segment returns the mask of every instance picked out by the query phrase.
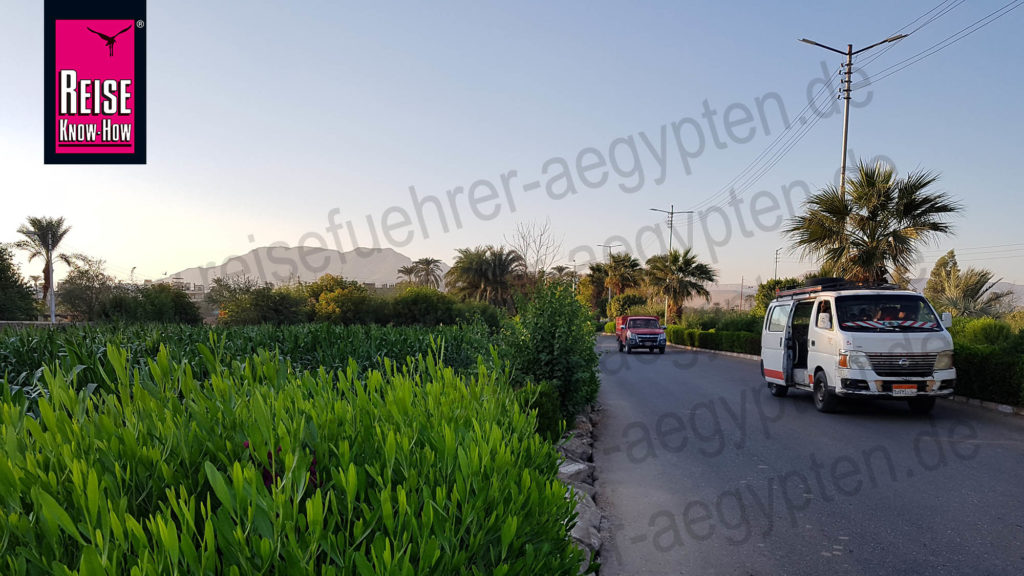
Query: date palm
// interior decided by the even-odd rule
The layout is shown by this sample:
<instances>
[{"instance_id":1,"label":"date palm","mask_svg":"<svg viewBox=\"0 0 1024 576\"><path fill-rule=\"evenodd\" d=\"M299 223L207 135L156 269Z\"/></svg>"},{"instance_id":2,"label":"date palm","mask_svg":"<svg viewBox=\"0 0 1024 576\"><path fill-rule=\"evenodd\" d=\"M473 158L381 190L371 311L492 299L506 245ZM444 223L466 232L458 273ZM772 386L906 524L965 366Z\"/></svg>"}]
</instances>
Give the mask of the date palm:
<instances>
[{"instance_id":1,"label":"date palm","mask_svg":"<svg viewBox=\"0 0 1024 576\"><path fill-rule=\"evenodd\" d=\"M605 269L607 274L605 282L606 286L612 289L614 295L622 294L627 289L639 286L643 276L643 269L639 260L628 253L612 253Z\"/></svg>"},{"instance_id":2,"label":"date palm","mask_svg":"<svg viewBox=\"0 0 1024 576\"><path fill-rule=\"evenodd\" d=\"M1000 316L1012 309L1012 291L993 291L1000 280L993 281L993 273L988 270L970 267L963 269L952 267L938 272L931 301L940 312L949 312L955 316L975 317Z\"/></svg>"},{"instance_id":3,"label":"date palm","mask_svg":"<svg viewBox=\"0 0 1024 576\"><path fill-rule=\"evenodd\" d=\"M648 284L667 298L671 308L670 313L691 298L698 296L710 302L710 293L706 285L717 281L717 271L707 264L699 261L696 254L688 247L683 253L673 250L667 254L653 256L646 261Z\"/></svg>"},{"instance_id":4,"label":"date palm","mask_svg":"<svg viewBox=\"0 0 1024 576\"><path fill-rule=\"evenodd\" d=\"M42 289L44 297L48 295L53 282L51 275L51 265L55 258L69 266L73 265L78 256L74 254L57 253L57 249L71 229L65 222L63 217L56 218L44 217L28 217L25 224L20 225L17 232L25 237L13 244L16 248L28 253L28 258L30 262L38 258L43 258Z\"/></svg>"},{"instance_id":5,"label":"date palm","mask_svg":"<svg viewBox=\"0 0 1024 576\"><path fill-rule=\"evenodd\" d=\"M831 184L809 198L804 202L805 213L790 220L784 232L793 242L793 250L817 261L837 275L855 281L878 283L889 281L904 283L922 245L933 240L939 235L953 233L948 218L961 212L961 205L945 193L931 191L939 178L936 174L925 171L914 171L899 179L892 167L879 163L872 165L859 163L856 176L848 180L846 195Z\"/></svg>"},{"instance_id":6,"label":"date palm","mask_svg":"<svg viewBox=\"0 0 1024 576\"><path fill-rule=\"evenodd\" d=\"M454 264L445 276L449 291L463 298L489 302L494 305L509 307L512 303L512 296L518 280L526 273L525 262L518 252L502 247L487 246L482 247L458 249Z\"/></svg>"},{"instance_id":7,"label":"date palm","mask_svg":"<svg viewBox=\"0 0 1024 576\"><path fill-rule=\"evenodd\" d=\"M415 271L413 276L416 283L420 285L427 286L432 288L439 289L441 285L442 278L441 267L441 261L435 258L425 257L417 260L412 265Z\"/></svg>"},{"instance_id":8,"label":"date palm","mask_svg":"<svg viewBox=\"0 0 1024 576\"><path fill-rule=\"evenodd\" d=\"M417 269L414 264L401 266L397 270L397 274L400 281L414 283L416 277Z\"/></svg>"}]
</instances>

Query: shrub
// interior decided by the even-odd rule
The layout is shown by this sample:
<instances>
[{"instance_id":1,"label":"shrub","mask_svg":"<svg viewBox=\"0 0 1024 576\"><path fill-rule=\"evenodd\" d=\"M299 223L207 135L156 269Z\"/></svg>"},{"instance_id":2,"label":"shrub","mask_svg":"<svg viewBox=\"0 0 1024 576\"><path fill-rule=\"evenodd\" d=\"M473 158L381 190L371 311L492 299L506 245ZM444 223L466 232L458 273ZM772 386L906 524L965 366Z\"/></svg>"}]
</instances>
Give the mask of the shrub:
<instances>
[{"instance_id":1,"label":"shrub","mask_svg":"<svg viewBox=\"0 0 1024 576\"><path fill-rule=\"evenodd\" d=\"M433 288L411 285L390 301L389 319L393 323L399 325L420 325L431 326L445 324L452 324L456 323L455 301L452 297Z\"/></svg>"},{"instance_id":2,"label":"shrub","mask_svg":"<svg viewBox=\"0 0 1024 576\"><path fill-rule=\"evenodd\" d=\"M686 330L684 327L677 325L669 325L666 329L666 340L670 343L680 345L685 345L684 335Z\"/></svg>"},{"instance_id":3,"label":"shrub","mask_svg":"<svg viewBox=\"0 0 1024 576\"><path fill-rule=\"evenodd\" d=\"M517 322L511 324L505 336L518 375L527 382L548 382L558 390L560 416L571 420L584 407L596 399L599 384L598 375L598 357L594 349L594 335L587 310L574 296L570 287L563 284L552 283L539 286L531 300L519 305L521 312Z\"/></svg>"},{"instance_id":4,"label":"shrub","mask_svg":"<svg viewBox=\"0 0 1024 576\"><path fill-rule=\"evenodd\" d=\"M956 394L1005 404L1018 405L1024 404L1024 367L1020 353L1008 346L981 345L966 343L957 343L955 347L955 366L957 370Z\"/></svg>"},{"instance_id":5,"label":"shrub","mask_svg":"<svg viewBox=\"0 0 1024 576\"><path fill-rule=\"evenodd\" d=\"M615 334L615 321L613 320L608 322L603 325L603 332L610 334Z\"/></svg>"},{"instance_id":6,"label":"shrub","mask_svg":"<svg viewBox=\"0 0 1024 576\"><path fill-rule=\"evenodd\" d=\"M10 248L0 243L0 320L8 321L27 320L34 320L36 315L33 291L21 276L19 267L14 263L14 256Z\"/></svg>"},{"instance_id":7,"label":"shrub","mask_svg":"<svg viewBox=\"0 0 1024 576\"><path fill-rule=\"evenodd\" d=\"M478 322L483 322L489 329L492 334L498 334L507 316L504 310L482 301L466 301L455 303L455 315L457 323L466 324L472 324Z\"/></svg>"},{"instance_id":8,"label":"shrub","mask_svg":"<svg viewBox=\"0 0 1024 576\"><path fill-rule=\"evenodd\" d=\"M386 304L380 299L369 293L365 287L358 286L350 288L342 288L321 295L315 307L315 316L317 321L346 325L378 323L386 314Z\"/></svg>"},{"instance_id":9,"label":"shrub","mask_svg":"<svg viewBox=\"0 0 1024 576\"><path fill-rule=\"evenodd\" d=\"M971 319L959 327L957 338L959 342L976 345L985 345L1000 346L1009 345L1014 339L1014 333L1009 323L991 318Z\"/></svg>"},{"instance_id":10,"label":"shrub","mask_svg":"<svg viewBox=\"0 0 1024 576\"><path fill-rule=\"evenodd\" d=\"M626 293L615 296L608 302L606 310L609 318L613 319L619 316L626 314L629 309L633 307L647 305L647 298L639 294L631 293Z\"/></svg>"},{"instance_id":11,"label":"shrub","mask_svg":"<svg viewBox=\"0 0 1024 576\"><path fill-rule=\"evenodd\" d=\"M0 455L0 568L4 574L395 574L577 574L582 556L568 538L575 507L556 478L559 455L534 432L536 424L497 375L482 368L464 379L429 356L357 378L353 371L297 373L286 360L266 351L227 366L208 356L212 380L198 381L163 348L148 370L130 370L125 350L111 346L107 353L114 369L113 394L88 394L73 372L47 371L44 382L50 396L38 399L39 419L25 415L25 398L0 384L0 430L8 431Z\"/></svg>"},{"instance_id":12,"label":"shrub","mask_svg":"<svg viewBox=\"0 0 1024 576\"><path fill-rule=\"evenodd\" d=\"M1003 318L1015 333L1020 333L1024 328L1024 308L1018 308Z\"/></svg>"},{"instance_id":13,"label":"shrub","mask_svg":"<svg viewBox=\"0 0 1024 576\"><path fill-rule=\"evenodd\" d=\"M659 318L660 321L664 322L664 314L665 312L663 304L649 302L645 304L633 306L626 310L624 314L634 316L651 316Z\"/></svg>"},{"instance_id":14,"label":"shrub","mask_svg":"<svg viewBox=\"0 0 1024 576\"><path fill-rule=\"evenodd\" d=\"M716 329L719 331L760 333L763 322L763 316L754 315L753 313L735 312L728 312L723 315Z\"/></svg>"}]
</instances>

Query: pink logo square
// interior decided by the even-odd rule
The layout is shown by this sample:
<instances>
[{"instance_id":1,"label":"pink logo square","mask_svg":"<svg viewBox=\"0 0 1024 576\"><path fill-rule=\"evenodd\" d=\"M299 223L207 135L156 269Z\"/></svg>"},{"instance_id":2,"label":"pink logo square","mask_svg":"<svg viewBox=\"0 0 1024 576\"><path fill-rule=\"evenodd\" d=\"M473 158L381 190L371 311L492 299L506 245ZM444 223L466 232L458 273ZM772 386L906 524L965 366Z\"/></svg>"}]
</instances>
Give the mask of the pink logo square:
<instances>
[{"instance_id":1,"label":"pink logo square","mask_svg":"<svg viewBox=\"0 0 1024 576\"><path fill-rule=\"evenodd\" d=\"M135 152L135 20L57 20L55 33L56 117L55 153L118 153L129 154Z\"/></svg>"}]
</instances>

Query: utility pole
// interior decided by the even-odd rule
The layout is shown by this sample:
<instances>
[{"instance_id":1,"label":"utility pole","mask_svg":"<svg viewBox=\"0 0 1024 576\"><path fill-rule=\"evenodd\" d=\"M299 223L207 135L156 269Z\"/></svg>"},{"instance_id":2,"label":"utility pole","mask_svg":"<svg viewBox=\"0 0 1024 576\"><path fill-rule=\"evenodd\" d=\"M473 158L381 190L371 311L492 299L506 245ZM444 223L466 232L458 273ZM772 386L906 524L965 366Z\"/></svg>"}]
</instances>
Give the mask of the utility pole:
<instances>
[{"instance_id":1,"label":"utility pole","mask_svg":"<svg viewBox=\"0 0 1024 576\"><path fill-rule=\"evenodd\" d=\"M53 253L52 230L48 232L47 243L48 264L50 280L50 291L48 296L50 312L50 320L51 324L55 324L55 280L53 272Z\"/></svg>"},{"instance_id":2,"label":"utility pole","mask_svg":"<svg viewBox=\"0 0 1024 576\"><path fill-rule=\"evenodd\" d=\"M774 273L773 280L777 280L778 278L778 272L779 252L780 252L782 248L781 247L775 250L775 271Z\"/></svg>"},{"instance_id":3,"label":"utility pole","mask_svg":"<svg viewBox=\"0 0 1024 576\"><path fill-rule=\"evenodd\" d=\"M611 249L615 247L621 247L621 244L608 245L600 244L599 247L608 248L608 262L610 265ZM608 301L610 302L612 296L611 291L611 287L607 285L608 291Z\"/></svg>"},{"instance_id":4,"label":"utility pole","mask_svg":"<svg viewBox=\"0 0 1024 576\"><path fill-rule=\"evenodd\" d=\"M826 49L846 56L843 73L845 77L838 98L845 99L844 112L840 194L845 200L845 187L846 175L849 116L852 87L852 66L853 56L871 49L880 45L900 40L908 36L908 34L899 34L855 51L852 44L848 44L846 52L805 38L800 39L799 41Z\"/></svg>"},{"instance_id":5,"label":"utility pole","mask_svg":"<svg viewBox=\"0 0 1024 576\"><path fill-rule=\"evenodd\" d=\"M677 214L691 214L695 212L691 211L674 211L674 204L670 204L670 210L666 211L662 209L652 208L649 210L668 214L668 226L669 236L668 253L669 259L672 252L673 229L674 221L674 216ZM669 298L667 294L665 296L665 323L668 324L669 320L668 316L669 308Z\"/></svg>"},{"instance_id":6,"label":"utility pole","mask_svg":"<svg viewBox=\"0 0 1024 576\"><path fill-rule=\"evenodd\" d=\"M745 277L741 275L741 280L739 298L739 310L742 311L743 309L744 283Z\"/></svg>"}]
</instances>

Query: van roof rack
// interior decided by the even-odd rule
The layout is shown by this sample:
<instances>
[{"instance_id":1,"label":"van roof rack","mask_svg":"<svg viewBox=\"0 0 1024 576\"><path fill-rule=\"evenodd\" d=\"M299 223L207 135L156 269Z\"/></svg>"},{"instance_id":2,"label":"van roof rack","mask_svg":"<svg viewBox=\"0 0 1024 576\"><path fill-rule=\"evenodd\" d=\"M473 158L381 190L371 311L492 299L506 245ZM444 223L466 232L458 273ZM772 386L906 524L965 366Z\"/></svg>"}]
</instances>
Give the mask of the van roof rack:
<instances>
[{"instance_id":1,"label":"van roof rack","mask_svg":"<svg viewBox=\"0 0 1024 576\"><path fill-rule=\"evenodd\" d=\"M776 291L776 298L780 297L795 296L823 291L866 290L898 290L902 288L891 283L856 282L840 278L813 278L806 281L804 287Z\"/></svg>"}]
</instances>

